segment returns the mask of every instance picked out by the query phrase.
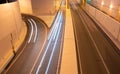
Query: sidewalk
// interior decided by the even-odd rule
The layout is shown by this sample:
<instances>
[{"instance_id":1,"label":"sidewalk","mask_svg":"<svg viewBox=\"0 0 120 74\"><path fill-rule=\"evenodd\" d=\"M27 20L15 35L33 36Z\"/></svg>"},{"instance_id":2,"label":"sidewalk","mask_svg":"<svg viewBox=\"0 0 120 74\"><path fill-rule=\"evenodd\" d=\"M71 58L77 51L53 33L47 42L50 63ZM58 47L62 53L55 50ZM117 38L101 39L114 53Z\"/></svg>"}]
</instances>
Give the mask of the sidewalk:
<instances>
[{"instance_id":1,"label":"sidewalk","mask_svg":"<svg viewBox=\"0 0 120 74\"><path fill-rule=\"evenodd\" d=\"M64 39L63 52L62 56L61 67L60 74L78 74L77 63L76 50L75 45L75 41L73 29L72 20L71 16L70 9L66 9L66 17L65 32Z\"/></svg>"}]
</instances>

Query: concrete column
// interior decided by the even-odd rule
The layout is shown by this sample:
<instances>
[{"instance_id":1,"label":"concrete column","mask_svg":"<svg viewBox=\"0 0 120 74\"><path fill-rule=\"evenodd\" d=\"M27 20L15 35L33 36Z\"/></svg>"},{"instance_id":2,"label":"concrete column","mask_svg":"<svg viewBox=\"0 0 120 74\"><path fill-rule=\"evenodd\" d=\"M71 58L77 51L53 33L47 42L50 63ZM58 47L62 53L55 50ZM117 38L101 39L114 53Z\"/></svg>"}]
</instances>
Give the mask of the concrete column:
<instances>
[{"instance_id":1,"label":"concrete column","mask_svg":"<svg viewBox=\"0 0 120 74\"><path fill-rule=\"evenodd\" d=\"M19 1L20 9L21 13L32 14L33 13L32 8L31 0L17 0Z\"/></svg>"},{"instance_id":2,"label":"concrete column","mask_svg":"<svg viewBox=\"0 0 120 74\"><path fill-rule=\"evenodd\" d=\"M15 46L18 41L20 41L19 38L20 40L20 36L22 32L23 28L23 24L20 12L18 1L13 2L0 4L0 74L1 72L5 67L10 60L13 56L13 51L15 51Z\"/></svg>"}]
</instances>

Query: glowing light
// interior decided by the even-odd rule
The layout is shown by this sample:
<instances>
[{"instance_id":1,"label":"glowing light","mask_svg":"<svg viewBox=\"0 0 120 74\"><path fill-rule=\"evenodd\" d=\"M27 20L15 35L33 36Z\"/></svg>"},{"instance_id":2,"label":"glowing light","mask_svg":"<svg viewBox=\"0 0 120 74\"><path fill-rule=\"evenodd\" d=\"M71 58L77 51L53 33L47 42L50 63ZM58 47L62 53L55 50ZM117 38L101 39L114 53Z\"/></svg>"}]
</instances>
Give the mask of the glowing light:
<instances>
[{"instance_id":1,"label":"glowing light","mask_svg":"<svg viewBox=\"0 0 120 74\"><path fill-rule=\"evenodd\" d=\"M110 11L113 7L113 6L111 3L110 7Z\"/></svg>"},{"instance_id":2,"label":"glowing light","mask_svg":"<svg viewBox=\"0 0 120 74\"><path fill-rule=\"evenodd\" d=\"M104 5L104 1L102 1L101 5L103 6Z\"/></svg>"}]
</instances>

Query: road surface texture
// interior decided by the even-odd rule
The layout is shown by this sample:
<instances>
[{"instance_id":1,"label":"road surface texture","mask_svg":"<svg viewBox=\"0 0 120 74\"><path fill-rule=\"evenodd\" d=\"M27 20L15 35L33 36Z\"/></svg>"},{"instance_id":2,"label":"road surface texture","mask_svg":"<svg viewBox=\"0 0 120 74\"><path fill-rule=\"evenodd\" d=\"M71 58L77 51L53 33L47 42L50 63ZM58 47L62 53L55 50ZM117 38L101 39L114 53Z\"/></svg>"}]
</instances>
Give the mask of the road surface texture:
<instances>
[{"instance_id":1,"label":"road surface texture","mask_svg":"<svg viewBox=\"0 0 120 74\"><path fill-rule=\"evenodd\" d=\"M78 4L74 2L71 2L70 4L71 8L71 12L73 20L74 29L76 41L77 52L78 60L78 64L79 74L120 74L120 54L115 50L119 50L117 48L113 46L113 45L106 35L101 30L93 20L84 12L80 6L78 6Z\"/></svg>"}]
</instances>

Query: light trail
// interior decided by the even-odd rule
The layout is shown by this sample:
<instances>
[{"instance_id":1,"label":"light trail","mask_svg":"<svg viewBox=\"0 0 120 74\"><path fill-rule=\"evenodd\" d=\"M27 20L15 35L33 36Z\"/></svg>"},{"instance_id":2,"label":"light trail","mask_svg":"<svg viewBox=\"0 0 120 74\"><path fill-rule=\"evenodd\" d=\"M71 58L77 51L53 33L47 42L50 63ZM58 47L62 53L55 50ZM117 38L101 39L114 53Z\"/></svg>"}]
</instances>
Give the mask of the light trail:
<instances>
[{"instance_id":1,"label":"light trail","mask_svg":"<svg viewBox=\"0 0 120 74\"><path fill-rule=\"evenodd\" d=\"M60 27L57 33L57 35L53 49L49 60L45 74L48 74L48 71L52 60L53 54L54 56L55 48L56 48L58 39L60 34L62 23L61 18L60 21L59 27ZM62 17L62 14L61 15Z\"/></svg>"},{"instance_id":2,"label":"light trail","mask_svg":"<svg viewBox=\"0 0 120 74\"><path fill-rule=\"evenodd\" d=\"M37 32L38 32L36 23L32 18L31 20L33 23L35 27L36 32L35 30L35 33L34 42L34 44L37 38Z\"/></svg>"},{"instance_id":3,"label":"light trail","mask_svg":"<svg viewBox=\"0 0 120 74\"><path fill-rule=\"evenodd\" d=\"M33 25L30 19L27 20L30 22L31 28L30 39L29 37L28 42L29 44L32 38L33 32Z\"/></svg>"},{"instance_id":4,"label":"light trail","mask_svg":"<svg viewBox=\"0 0 120 74\"><path fill-rule=\"evenodd\" d=\"M42 65L50 45L53 39L54 33L55 31L58 31L59 29L57 30L57 29L55 29L57 26L59 26L59 23L58 24L55 24L56 22L55 22L53 26L54 29L52 29L52 31L50 33L48 38L49 41L48 42L46 49L41 60L39 64L36 72L36 74L39 74L39 71ZM61 19L58 19L58 16L61 16L60 11L58 15L56 21L58 20L61 20ZM55 46L53 47L54 50ZM56 43L56 42L55 43ZM55 44L56 45L56 44Z\"/></svg>"}]
</instances>

